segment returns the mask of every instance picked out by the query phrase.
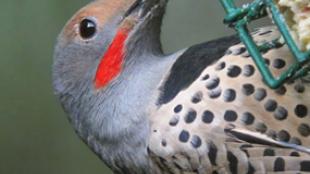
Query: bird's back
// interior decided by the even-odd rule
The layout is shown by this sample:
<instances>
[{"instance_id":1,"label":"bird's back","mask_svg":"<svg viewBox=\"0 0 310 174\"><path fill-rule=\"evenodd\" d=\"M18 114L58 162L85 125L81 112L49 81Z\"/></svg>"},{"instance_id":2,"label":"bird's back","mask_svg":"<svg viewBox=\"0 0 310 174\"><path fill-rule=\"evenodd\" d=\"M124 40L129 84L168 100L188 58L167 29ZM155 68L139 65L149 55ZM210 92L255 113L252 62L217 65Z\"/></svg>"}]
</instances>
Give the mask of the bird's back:
<instances>
[{"instance_id":1,"label":"bird's back","mask_svg":"<svg viewBox=\"0 0 310 174\"><path fill-rule=\"evenodd\" d=\"M149 152L159 169L168 173L268 173L276 172L283 173L310 172L310 155L308 154L310 145L310 119L308 110L310 106L310 83L305 78L289 82L280 88L275 90L270 89L263 83L261 75L244 47L234 36L217 42L204 44L189 49L177 59L159 88L160 92L156 105L156 109L150 114L151 132L149 143ZM270 50L263 55L273 74L277 76L291 64L293 60L287 46L284 45L278 48ZM274 28L264 28L252 35L258 44L280 37L278 33Z\"/></svg>"}]
</instances>

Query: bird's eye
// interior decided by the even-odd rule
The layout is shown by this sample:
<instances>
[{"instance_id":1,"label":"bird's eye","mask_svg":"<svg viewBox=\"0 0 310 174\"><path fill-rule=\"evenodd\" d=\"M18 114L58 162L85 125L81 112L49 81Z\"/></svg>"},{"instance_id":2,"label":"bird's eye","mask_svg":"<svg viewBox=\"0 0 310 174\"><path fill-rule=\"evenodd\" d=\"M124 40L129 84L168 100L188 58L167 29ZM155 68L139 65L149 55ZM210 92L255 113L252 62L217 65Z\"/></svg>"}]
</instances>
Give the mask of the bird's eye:
<instances>
[{"instance_id":1,"label":"bird's eye","mask_svg":"<svg viewBox=\"0 0 310 174\"><path fill-rule=\"evenodd\" d=\"M96 23L92 20L88 19L83 19L80 24L79 28L80 36L84 39L89 39L93 37L96 33L97 31L97 27Z\"/></svg>"}]
</instances>

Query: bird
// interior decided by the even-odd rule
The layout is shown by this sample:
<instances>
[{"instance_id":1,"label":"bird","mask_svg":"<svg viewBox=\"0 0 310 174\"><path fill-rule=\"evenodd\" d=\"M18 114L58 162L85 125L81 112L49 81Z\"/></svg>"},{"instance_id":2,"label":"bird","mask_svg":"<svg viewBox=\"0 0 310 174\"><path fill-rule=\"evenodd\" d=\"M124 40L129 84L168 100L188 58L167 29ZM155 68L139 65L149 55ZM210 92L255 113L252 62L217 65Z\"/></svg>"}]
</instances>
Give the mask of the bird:
<instances>
[{"instance_id":1,"label":"bird","mask_svg":"<svg viewBox=\"0 0 310 174\"><path fill-rule=\"evenodd\" d=\"M63 28L56 42L52 72L54 92L67 115L76 133L105 164L116 174L259 174L282 174L310 173L310 111L310 84L307 77L290 80L277 89L272 89L267 86L246 48L237 35L229 36L194 45L169 54L163 53L160 38L161 26L168 0L96 0L91 2L76 13ZM284 43L262 53L267 66L275 76L279 75L293 63L294 59L286 44ZM268 43L280 37L278 29L273 26L259 28L251 33L256 44Z\"/></svg>"}]
</instances>

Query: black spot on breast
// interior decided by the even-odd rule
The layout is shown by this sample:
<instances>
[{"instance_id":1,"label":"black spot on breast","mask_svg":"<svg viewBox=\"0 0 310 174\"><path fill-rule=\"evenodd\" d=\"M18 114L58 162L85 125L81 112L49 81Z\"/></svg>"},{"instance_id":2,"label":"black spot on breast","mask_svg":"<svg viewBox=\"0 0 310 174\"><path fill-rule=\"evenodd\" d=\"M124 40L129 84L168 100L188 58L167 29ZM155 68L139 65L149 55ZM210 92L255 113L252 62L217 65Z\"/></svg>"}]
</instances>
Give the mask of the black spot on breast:
<instances>
[{"instance_id":1,"label":"black spot on breast","mask_svg":"<svg viewBox=\"0 0 310 174\"><path fill-rule=\"evenodd\" d=\"M193 109L189 110L189 111L185 116L185 121L186 123L190 123L194 122L195 118L196 120L197 112L194 110Z\"/></svg>"},{"instance_id":2,"label":"black spot on breast","mask_svg":"<svg viewBox=\"0 0 310 174\"><path fill-rule=\"evenodd\" d=\"M266 111L272 112L276 110L275 109L277 108L277 102L274 100L271 99L267 101L264 106Z\"/></svg>"},{"instance_id":3,"label":"black spot on breast","mask_svg":"<svg viewBox=\"0 0 310 174\"><path fill-rule=\"evenodd\" d=\"M210 90L214 89L219 86L220 82L220 79L218 77L214 77L212 78L207 81L206 88Z\"/></svg>"},{"instance_id":4,"label":"black spot on breast","mask_svg":"<svg viewBox=\"0 0 310 174\"><path fill-rule=\"evenodd\" d=\"M168 76L164 82L159 89L160 91L160 95L157 101L157 105L165 104L172 100L179 92L187 88L191 83L197 79L205 68L210 65L214 62L219 59L224 55L226 50L231 46L236 44L240 42L240 41L237 35L232 36L196 45L191 47L180 56L175 62L172 67Z\"/></svg>"},{"instance_id":5,"label":"black spot on breast","mask_svg":"<svg viewBox=\"0 0 310 174\"><path fill-rule=\"evenodd\" d=\"M274 117L278 120L285 120L287 118L288 114L287 108L286 110L284 107L280 106L278 108L277 106L276 112L275 110Z\"/></svg>"},{"instance_id":6,"label":"black spot on breast","mask_svg":"<svg viewBox=\"0 0 310 174\"><path fill-rule=\"evenodd\" d=\"M224 95L224 101L227 102L231 102L235 100L236 98L236 91L232 89L229 89L225 90L223 97Z\"/></svg>"},{"instance_id":7,"label":"black spot on breast","mask_svg":"<svg viewBox=\"0 0 310 174\"><path fill-rule=\"evenodd\" d=\"M249 112L247 112L243 114L242 117L242 121L247 125L252 125L254 123L255 119L255 117Z\"/></svg>"},{"instance_id":8,"label":"black spot on breast","mask_svg":"<svg viewBox=\"0 0 310 174\"><path fill-rule=\"evenodd\" d=\"M287 131L283 130L279 131L277 136L279 140L279 141L288 142L290 139L290 135Z\"/></svg>"},{"instance_id":9,"label":"black spot on breast","mask_svg":"<svg viewBox=\"0 0 310 174\"><path fill-rule=\"evenodd\" d=\"M195 148L199 148L201 146L202 142L199 136L195 135L194 135L191 140L191 145Z\"/></svg>"},{"instance_id":10,"label":"black spot on breast","mask_svg":"<svg viewBox=\"0 0 310 174\"><path fill-rule=\"evenodd\" d=\"M255 87L251 84L244 84L242 87L242 91L244 95L248 96L254 93L255 91Z\"/></svg>"},{"instance_id":11,"label":"black spot on breast","mask_svg":"<svg viewBox=\"0 0 310 174\"><path fill-rule=\"evenodd\" d=\"M268 130L266 134L267 136L275 140L277 137L277 132L273 130Z\"/></svg>"},{"instance_id":12,"label":"black spot on breast","mask_svg":"<svg viewBox=\"0 0 310 174\"><path fill-rule=\"evenodd\" d=\"M216 163L217 154L218 150L215 144L211 142L210 144L209 142L209 149L208 156L210 161L213 166L214 166L218 165Z\"/></svg>"},{"instance_id":13,"label":"black spot on breast","mask_svg":"<svg viewBox=\"0 0 310 174\"><path fill-rule=\"evenodd\" d=\"M202 116L202 120L203 122L208 124L212 123L212 122L214 119L214 114L210 111L208 110L204 112Z\"/></svg>"},{"instance_id":14,"label":"black spot on breast","mask_svg":"<svg viewBox=\"0 0 310 174\"><path fill-rule=\"evenodd\" d=\"M167 146L167 142L164 138L161 143L163 147L166 147Z\"/></svg>"},{"instance_id":15,"label":"black spot on breast","mask_svg":"<svg viewBox=\"0 0 310 174\"><path fill-rule=\"evenodd\" d=\"M245 65L243 69L243 75L247 77L248 77L252 76L255 72L255 68L251 65Z\"/></svg>"},{"instance_id":16,"label":"black spot on breast","mask_svg":"<svg viewBox=\"0 0 310 174\"><path fill-rule=\"evenodd\" d=\"M308 115L308 108L304 105L300 104L296 106L295 109L295 113L298 117L302 118Z\"/></svg>"},{"instance_id":17,"label":"black spot on breast","mask_svg":"<svg viewBox=\"0 0 310 174\"><path fill-rule=\"evenodd\" d=\"M238 77L239 76L241 72L241 68L240 67L236 65L233 65L229 67L228 70L227 75L232 78Z\"/></svg>"},{"instance_id":18,"label":"black spot on breast","mask_svg":"<svg viewBox=\"0 0 310 174\"><path fill-rule=\"evenodd\" d=\"M174 108L174 112L177 113L181 112L183 108L183 106L182 105L178 105Z\"/></svg>"},{"instance_id":19,"label":"black spot on breast","mask_svg":"<svg viewBox=\"0 0 310 174\"><path fill-rule=\"evenodd\" d=\"M229 168L232 174L238 174L238 166L237 168L238 164L238 159L232 152L228 151L227 153L227 157L229 164Z\"/></svg>"},{"instance_id":20,"label":"black spot on breast","mask_svg":"<svg viewBox=\"0 0 310 174\"><path fill-rule=\"evenodd\" d=\"M224 62L220 62L215 68L215 70L219 71L224 69L226 65L226 63Z\"/></svg>"},{"instance_id":21,"label":"black spot on breast","mask_svg":"<svg viewBox=\"0 0 310 174\"><path fill-rule=\"evenodd\" d=\"M188 131L183 130L180 134L179 137L179 141L184 143L188 142L190 135Z\"/></svg>"},{"instance_id":22,"label":"black spot on breast","mask_svg":"<svg viewBox=\"0 0 310 174\"><path fill-rule=\"evenodd\" d=\"M285 95L287 90L284 86L282 86L277 89L274 91L279 95Z\"/></svg>"},{"instance_id":23,"label":"black spot on breast","mask_svg":"<svg viewBox=\"0 0 310 174\"><path fill-rule=\"evenodd\" d=\"M283 59L275 59L273 62L273 67L277 69L281 69L281 68L285 67L286 63Z\"/></svg>"},{"instance_id":24,"label":"black spot on breast","mask_svg":"<svg viewBox=\"0 0 310 174\"><path fill-rule=\"evenodd\" d=\"M192 98L192 102L195 104L199 103L202 99L203 97L203 93L200 91L196 93Z\"/></svg>"},{"instance_id":25,"label":"black spot on breast","mask_svg":"<svg viewBox=\"0 0 310 174\"><path fill-rule=\"evenodd\" d=\"M302 161L300 164L300 171L306 172L310 172L310 161L308 160L304 160L306 161Z\"/></svg>"},{"instance_id":26,"label":"black spot on breast","mask_svg":"<svg viewBox=\"0 0 310 174\"><path fill-rule=\"evenodd\" d=\"M310 129L309 125L303 123L298 127L298 131L302 136L307 137L310 135Z\"/></svg>"},{"instance_id":27,"label":"black spot on breast","mask_svg":"<svg viewBox=\"0 0 310 174\"><path fill-rule=\"evenodd\" d=\"M170 119L169 124L171 126L176 126L179 122L179 116L177 115L175 115Z\"/></svg>"},{"instance_id":28,"label":"black spot on breast","mask_svg":"<svg viewBox=\"0 0 310 174\"><path fill-rule=\"evenodd\" d=\"M266 90L262 88L258 88L255 93L254 96L254 97L257 101L261 101L264 100L267 95L267 94Z\"/></svg>"},{"instance_id":29,"label":"black spot on breast","mask_svg":"<svg viewBox=\"0 0 310 174\"><path fill-rule=\"evenodd\" d=\"M300 155L298 152L294 151L295 152L291 152L290 156L297 157L301 156Z\"/></svg>"},{"instance_id":30,"label":"black spot on breast","mask_svg":"<svg viewBox=\"0 0 310 174\"><path fill-rule=\"evenodd\" d=\"M264 154L262 155L267 156L275 156L275 151L272 149L271 149L268 148L264 150Z\"/></svg>"},{"instance_id":31,"label":"black spot on breast","mask_svg":"<svg viewBox=\"0 0 310 174\"><path fill-rule=\"evenodd\" d=\"M234 49L232 54L236 56L240 55L246 52L246 48L244 47L240 47L236 49Z\"/></svg>"},{"instance_id":32,"label":"black spot on breast","mask_svg":"<svg viewBox=\"0 0 310 174\"><path fill-rule=\"evenodd\" d=\"M215 99L221 96L222 90L219 86L218 88L208 91L208 94L211 99Z\"/></svg>"},{"instance_id":33,"label":"black spot on breast","mask_svg":"<svg viewBox=\"0 0 310 174\"><path fill-rule=\"evenodd\" d=\"M236 112L232 110L227 110L224 115L224 119L229 122L233 122L236 121L238 116Z\"/></svg>"},{"instance_id":34,"label":"black spot on breast","mask_svg":"<svg viewBox=\"0 0 310 174\"><path fill-rule=\"evenodd\" d=\"M279 157L275 160L274 165L274 171L277 172L281 171L285 171L285 160L283 158Z\"/></svg>"},{"instance_id":35,"label":"black spot on breast","mask_svg":"<svg viewBox=\"0 0 310 174\"><path fill-rule=\"evenodd\" d=\"M261 133L265 133L267 130L267 126L263 123L258 123L254 126L256 126L256 131L260 132Z\"/></svg>"},{"instance_id":36,"label":"black spot on breast","mask_svg":"<svg viewBox=\"0 0 310 174\"><path fill-rule=\"evenodd\" d=\"M289 142L289 143L298 145L302 145L302 143L300 139L296 137L292 137Z\"/></svg>"},{"instance_id":37,"label":"black spot on breast","mask_svg":"<svg viewBox=\"0 0 310 174\"><path fill-rule=\"evenodd\" d=\"M209 79L210 77L210 75L209 74L205 74L207 75L203 76L202 80L204 81Z\"/></svg>"},{"instance_id":38,"label":"black spot on breast","mask_svg":"<svg viewBox=\"0 0 310 174\"><path fill-rule=\"evenodd\" d=\"M305 89L305 86L299 83L295 85L294 88L295 89L297 93L304 93Z\"/></svg>"}]
</instances>

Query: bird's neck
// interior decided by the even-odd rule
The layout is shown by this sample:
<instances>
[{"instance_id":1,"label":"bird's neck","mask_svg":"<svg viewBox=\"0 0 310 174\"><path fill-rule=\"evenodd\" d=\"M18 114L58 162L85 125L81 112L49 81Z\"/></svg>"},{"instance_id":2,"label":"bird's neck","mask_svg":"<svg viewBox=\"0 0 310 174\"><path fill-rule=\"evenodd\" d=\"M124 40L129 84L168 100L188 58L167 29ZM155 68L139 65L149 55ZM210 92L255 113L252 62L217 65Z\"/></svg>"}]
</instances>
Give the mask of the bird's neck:
<instances>
[{"instance_id":1,"label":"bird's neck","mask_svg":"<svg viewBox=\"0 0 310 174\"><path fill-rule=\"evenodd\" d=\"M149 116L152 109L156 107L155 103L158 96L160 83L171 67L178 54L167 56L156 56L152 54L143 54L139 56L132 57L127 61L120 75L104 89L91 92L91 94L84 95L80 100L81 102L79 107L84 109L72 116L73 123L77 131L81 137L93 150L97 154L111 167L115 169L125 169L130 166L133 171L136 165L136 174L140 170L148 170L149 162L147 151L149 132L150 132L149 123Z\"/></svg>"}]
</instances>

